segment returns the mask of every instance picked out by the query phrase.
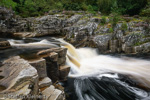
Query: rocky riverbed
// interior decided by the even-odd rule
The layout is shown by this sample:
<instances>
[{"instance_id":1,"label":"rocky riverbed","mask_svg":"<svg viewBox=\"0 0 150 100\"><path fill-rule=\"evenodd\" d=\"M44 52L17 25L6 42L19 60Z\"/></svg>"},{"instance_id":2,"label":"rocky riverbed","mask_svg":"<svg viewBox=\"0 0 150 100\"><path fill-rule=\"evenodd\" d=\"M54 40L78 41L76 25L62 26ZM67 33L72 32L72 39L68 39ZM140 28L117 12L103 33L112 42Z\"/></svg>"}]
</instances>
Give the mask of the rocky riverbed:
<instances>
[{"instance_id":1,"label":"rocky riverbed","mask_svg":"<svg viewBox=\"0 0 150 100\"><path fill-rule=\"evenodd\" d=\"M14 14L12 10L0 7L0 99L5 100L7 99L22 100L22 98L29 100L37 99L42 100L65 100L65 96L64 89L59 83L61 81L66 81L68 75L70 70L70 66L66 65L66 57L67 49L60 46L60 42L54 39L51 39L54 45L50 45L48 41L39 41L38 38L43 36L52 37L63 37L67 41L71 43L76 47L89 47L98 48L99 52L107 54L110 53L136 54L146 53L150 53L150 23L137 16L136 17L122 16L122 20L118 21L114 26L111 20L114 17L108 16L104 19L100 13L95 15L80 11L78 12L69 12L69 11L50 14L44 16L27 18L22 18ZM32 41L40 43L40 47L33 43L28 45L24 44L29 42L28 41ZM9 40L10 38L19 39L16 41ZM32 98L31 96L37 96ZM21 41L22 38L24 42Z\"/></svg>"}]
</instances>

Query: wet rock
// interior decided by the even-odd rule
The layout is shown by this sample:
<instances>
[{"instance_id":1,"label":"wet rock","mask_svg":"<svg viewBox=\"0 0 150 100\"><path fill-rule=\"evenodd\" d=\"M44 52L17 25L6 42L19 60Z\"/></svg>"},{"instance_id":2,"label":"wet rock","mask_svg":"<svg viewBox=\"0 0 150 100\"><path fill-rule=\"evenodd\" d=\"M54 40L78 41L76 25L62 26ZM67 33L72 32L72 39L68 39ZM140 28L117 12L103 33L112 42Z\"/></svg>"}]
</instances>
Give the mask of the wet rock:
<instances>
[{"instance_id":1,"label":"wet rock","mask_svg":"<svg viewBox=\"0 0 150 100\"><path fill-rule=\"evenodd\" d=\"M57 82L55 81L59 80L59 67L57 61L53 60L53 57L52 60L50 56L46 57L43 58L46 60L47 72L48 77L52 79L53 82ZM52 53L50 54L54 56L54 54L57 59L58 55L57 53L56 53Z\"/></svg>"},{"instance_id":2,"label":"wet rock","mask_svg":"<svg viewBox=\"0 0 150 100\"><path fill-rule=\"evenodd\" d=\"M53 83L54 82L58 81L60 77L59 66L64 65L65 65L66 59L66 55L67 49L65 48L51 48L53 49L49 49L38 52L37 55L39 55L39 56L44 58L46 60L47 72L48 77L52 79Z\"/></svg>"},{"instance_id":3,"label":"wet rock","mask_svg":"<svg viewBox=\"0 0 150 100\"><path fill-rule=\"evenodd\" d=\"M109 52L113 53L118 52L119 45L119 41L117 40L111 40L109 44L109 47L111 51Z\"/></svg>"},{"instance_id":4,"label":"wet rock","mask_svg":"<svg viewBox=\"0 0 150 100\"><path fill-rule=\"evenodd\" d=\"M45 87L49 87L51 84L52 86L52 82L50 78L46 77L42 79L39 81L39 87L40 89Z\"/></svg>"},{"instance_id":5,"label":"wet rock","mask_svg":"<svg viewBox=\"0 0 150 100\"><path fill-rule=\"evenodd\" d=\"M60 72L60 80L66 80L68 75L70 71L70 67L66 65L64 66L60 66L59 70Z\"/></svg>"},{"instance_id":6,"label":"wet rock","mask_svg":"<svg viewBox=\"0 0 150 100\"><path fill-rule=\"evenodd\" d=\"M16 32L18 33L13 33L13 36L18 38L22 38L22 37L26 38L30 37L34 37L41 36L34 32Z\"/></svg>"},{"instance_id":7,"label":"wet rock","mask_svg":"<svg viewBox=\"0 0 150 100\"><path fill-rule=\"evenodd\" d=\"M46 55L46 56L50 54L51 52L55 52L58 53L59 58L60 57L65 57L67 50L67 48L51 48L53 49L49 49L38 52L37 55L42 56Z\"/></svg>"},{"instance_id":8,"label":"wet rock","mask_svg":"<svg viewBox=\"0 0 150 100\"><path fill-rule=\"evenodd\" d=\"M134 51L133 47L125 47L125 48L124 52L128 54L131 53L133 53L133 49Z\"/></svg>"},{"instance_id":9,"label":"wet rock","mask_svg":"<svg viewBox=\"0 0 150 100\"><path fill-rule=\"evenodd\" d=\"M7 41L0 41L0 50L11 48L11 46L9 42Z\"/></svg>"},{"instance_id":10,"label":"wet rock","mask_svg":"<svg viewBox=\"0 0 150 100\"><path fill-rule=\"evenodd\" d=\"M37 59L39 60L29 61L30 65L32 65L37 71L40 79L41 78L47 77L46 64L46 63L45 59Z\"/></svg>"},{"instance_id":11,"label":"wet rock","mask_svg":"<svg viewBox=\"0 0 150 100\"><path fill-rule=\"evenodd\" d=\"M43 91L42 90L42 94L47 98L44 98L44 100L65 100L64 96L65 98L63 91L56 89L55 88L52 84L51 86L47 88Z\"/></svg>"},{"instance_id":12,"label":"wet rock","mask_svg":"<svg viewBox=\"0 0 150 100\"><path fill-rule=\"evenodd\" d=\"M13 99L10 97L8 97L8 95L13 96L20 95L24 96L31 95L38 95L38 75L36 69L33 67L26 61L22 59L17 56L4 61L3 64L4 65L0 67L0 77L1 75L0 82L0 98L2 99L3 97L6 99L4 100L9 99ZM5 94L6 97L4 97Z\"/></svg>"}]
</instances>

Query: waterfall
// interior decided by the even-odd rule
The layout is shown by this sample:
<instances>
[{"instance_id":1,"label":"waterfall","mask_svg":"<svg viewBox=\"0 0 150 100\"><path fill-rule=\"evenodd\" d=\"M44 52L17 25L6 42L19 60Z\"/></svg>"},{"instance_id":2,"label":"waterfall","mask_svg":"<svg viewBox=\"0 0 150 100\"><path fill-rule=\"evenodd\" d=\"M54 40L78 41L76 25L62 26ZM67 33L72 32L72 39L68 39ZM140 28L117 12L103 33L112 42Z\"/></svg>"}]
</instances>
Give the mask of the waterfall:
<instances>
[{"instance_id":1,"label":"waterfall","mask_svg":"<svg viewBox=\"0 0 150 100\"><path fill-rule=\"evenodd\" d=\"M11 39L7 41L11 42L10 43L12 47L23 48L32 48L30 49L35 48L48 48L48 47L50 48L55 47L59 47L57 45L53 44L49 41L45 39L38 42L28 43L24 43L24 41L22 40L15 40Z\"/></svg>"},{"instance_id":2,"label":"waterfall","mask_svg":"<svg viewBox=\"0 0 150 100\"><path fill-rule=\"evenodd\" d=\"M134 58L124 57L119 58L107 55L100 55L98 54L96 49L88 48L82 48L76 49L70 44L62 40L59 41L61 41L63 46L69 49L67 54L68 56L67 64L71 66L71 71L69 75L70 78L75 78L74 83L75 93L77 97L76 99L81 100L143 100L150 100L149 93L137 87L133 86L131 86L137 83L142 87L150 88L150 61L146 60L138 59ZM136 81L134 84L134 81L130 84L129 83L131 82L126 82L126 78L128 78L129 76L129 80L134 80ZM120 77L124 77L120 75L125 75L123 82Z\"/></svg>"}]
</instances>

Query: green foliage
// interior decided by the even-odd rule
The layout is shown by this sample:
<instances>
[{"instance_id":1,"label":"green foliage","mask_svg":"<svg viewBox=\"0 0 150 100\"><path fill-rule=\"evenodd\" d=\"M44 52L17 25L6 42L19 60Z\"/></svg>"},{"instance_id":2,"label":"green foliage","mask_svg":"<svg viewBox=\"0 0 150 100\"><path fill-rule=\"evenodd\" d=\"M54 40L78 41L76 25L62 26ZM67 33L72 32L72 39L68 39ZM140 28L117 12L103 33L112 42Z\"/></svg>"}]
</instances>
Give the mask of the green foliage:
<instances>
[{"instance_id":1,"label":"green foliage","mask_svg":"<svg viewBox=\"0 0 150 100\"><path fill-rule=\"evenodd\" d=\"M18 4L12 1L14 0L0 0L0 6L3 6L9 8L13 8L14 11L15 9L15 8L17 5Z\"/></svg>"},{"instance_id":2,"label":"green foliage","mask_svg":"<svg viewBox=\"0 0 150 100\"><path fill-rule=\"evenodd\" d=\"M93 6L89 5L88 5L87 9L90 13L95 14L96 14L95 10L94 10Z\"/></svg>"},{"instance_id":3,"label":"green foliage","mask_svg":"<svg viewBox=\"0 0 150 100\"><path fill-rule=\"evenodd\" d=\"M104 16L102 16L101 22L102 24L106 24L106 17Z\"/></svg>"},{"instance_id":4,"label":"green foliage","mask_svg":"<svg viewBox=\"0 0 150 100\"><path fill-rule=\"evenodd\" d=\"M128 27L126 22L124 22L123 24L122 22L121 29L121 30L126 31Z\"/></svg>"},{"instance_id":5,"label":"green foliage","mask_svg":"<svg viewBox=\"0 0 150 100\"><path fill-rule=\"evenodd\" d=\"M70 4L69 2L68 4L64 4L64 9L69 10L73 10L78 11L76 10L81 10L81 8L80 4L76 3L72 3Z\"/></svg>"},{"instance_id":6,"label":"green foliage","mask_svg":"<svg viewBox=\"0 0 150 100\"><path fill-rule=\"evenodd\" d=\"M113 28L109 28L109 32L112 33L113 33Z\"/></svg>"},{"instance_id":7,"label":"green foliage","mask_svg":"<svg viewBox=\"0 0 150 100\"><path fill-rule=\"evenodd\" d=\"M102 13L106 13L106 14L110 13L111 9L111 8L116 0L97 0L97 2L99 9Z\"/></svg>"},{"instance_id":8,"label":"green foliage","mask_svg":"<svg viewBox=\"0 0 150 100\"><path fill-rule=\"evenodd\" d=\"M87 11L94 14L97 12L95 11L99 11L105 14L109 14L113 12L120 14L128 14L130 15L139 14L140 10L145 7L148 1L149 0L0 0L0 6L4 6L10 8L10 7L14 9L16 13L24 17L33 16L37 16L42 15L46 13L51 10L73 10L77 11L82 10ZM142 10L141 15L148 16L149 16L150 9L148 8L144 8L146 9Z\"/></svg>"},{"instance_id":9,"label":"green foliage","mask_svg":"<svg viewBox=\"0 0 150 100\"><path fill-rule=\"evenodd\" d=\"M113 30L115 28L117 24L120 19L120 16L117 14L112 14L114 15L110 18Z\"/></svg>"},{"instance_id":10,"label":"green foliage","mask_svg":"<svg viewBox=\"0 0 150 100\"><path fill-rule=\"evenodd\" d=\"M148 8L143 10L142 10L140 14L141 16L145 16L150 17L150 8Z\"/></svg>"},{"instance_id":11,"label":"green foliage","mask_svg":"<svg viewBox=\"0 0 150 100\"><path fill-rule=\"evenodd\" d=\"M116 11L122 13L120 14L125 14L134 15L139 13L141 9L145 7L147 3L147 0L117 0L118 8L120 9L116 9Z\"/></svg>"}]
</instances>

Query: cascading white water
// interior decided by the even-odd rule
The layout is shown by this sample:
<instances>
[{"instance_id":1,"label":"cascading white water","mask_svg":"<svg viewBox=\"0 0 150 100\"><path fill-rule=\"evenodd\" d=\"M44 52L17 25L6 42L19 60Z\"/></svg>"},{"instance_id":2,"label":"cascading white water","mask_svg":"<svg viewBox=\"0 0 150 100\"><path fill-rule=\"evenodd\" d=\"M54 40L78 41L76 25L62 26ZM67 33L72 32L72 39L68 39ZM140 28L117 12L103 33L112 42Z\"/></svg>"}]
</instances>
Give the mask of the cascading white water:
<instances>
[{"instance_id":1,"label":"cascading white water","mask_svg":"<svg viewBox=\"0 0 150 100\"><path fill-rule=\"evenodd\" d=\"M77 49L70 44L61 39L56 39L60 41L62 46L68 48L66 65L67 64L72 67L69 76L70 77L75 78L74 84L75 92L78 98L78 100L150 100L149 93L144 91L144 90L134 87L130 86L129 84L125 82L120 80L120 78L119 74L121 74L126 75L132 79L137 81L140 85L145 87L150 88L150 61L146 60L124 57L119 58L111 56L105 55L100 55L98 54L96 49L87 48L83 48ZM36 47L40 48L51 47L56 47L58 46L54 44L47 40L43 40L39 42L29 43L24 43L23 41L9 40L12 46L20 48L31 48ZM108 79L104 80L106 76ZM109 74L111 73L116 73L114 74ZM106 81L110 81L111 85L110 83Z\"/></svg>"},{"instance_id":2,"label":"cascading white water","mask_svg":"<svg viewBox=\"0 0 150 100\"><path fill-rule=\"evenodd\" d=\"M70 44L65 42L67 46L64 47L69 47L68 51L68 55L72 57L69 58L76 59L80 65L81 66L75 66L80 70L80 74L76 74L79 75L86 75L98 73L101 74L99 73L111 72L115 72L123 74L130 75L137 79L148 87L150 87L150 61L146 60L132 58L126 57L119 58L111 56L105 55L99 55L96 50L97 49L88 48L84 48L76 49ZM73 61L72 63L74 63ZM75 52L72 52L73 51ZM73 53L75 54L72 54Z\"/></svg>"},{"instance_id":3,"label":"cascading white water","mask_svg":"<svg viewBox=\"0 0 150 100\"><path fill-rule=\"evenodd\" d=\"M15 40L11 39L7 41L11 42L10 43L12 47L23 48L42 48L55 47L59 47L57 45L53 44L47 40L46 39L39 41L41 42L28 43L24 43L24 41L22 40Z\"/></svg>"},{"instance_id":4,"label":"cascading white water","mask_svg":"<svg viewBox=\"0 0 150 100\"><path fill-rule=\"evenodd\" d=\"M93 77L97 79L97 80L101 80L102 77L106 77L114 79L116 83L123 87L126 87L127 90L125 91L129 91L135 95L137 95L136 99L139 100L143 99L141 98L146 98L146 97L150 99L150 98L147 93L142 90L135 87L132 87L130 86L126 83L119 80L118 74L112 75L107 73L117 73L126 75L131 78L138 81L140 85L150 88L150 61L146 60L132 58L126 57L119 58L111 56L105 55L99 55L96 50L97 49L85 48L75 49L72 45L62 40L60 41L64 43L63 45L68 48L68 55L71 60L67 59L67 64L71 66L72 67L71 71L72 70L69 76L72 77L76 78L74 82L74 86L78 100L111 100L111 99L101 95L94 89L96 88L95 86L90 79L90 77ZM122 99L116 96L116 99L114 100L135 100L129 96L130 97L126 99ZM88 90L92 91L90 96L90 94L83 93L86 91L88 91ZM128 94L124 92L124 96ZM92 92L94 93L92 96ZM98 82L97 85L99 84Z\"/></svg>"}]
</instances>

